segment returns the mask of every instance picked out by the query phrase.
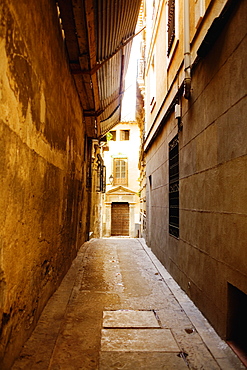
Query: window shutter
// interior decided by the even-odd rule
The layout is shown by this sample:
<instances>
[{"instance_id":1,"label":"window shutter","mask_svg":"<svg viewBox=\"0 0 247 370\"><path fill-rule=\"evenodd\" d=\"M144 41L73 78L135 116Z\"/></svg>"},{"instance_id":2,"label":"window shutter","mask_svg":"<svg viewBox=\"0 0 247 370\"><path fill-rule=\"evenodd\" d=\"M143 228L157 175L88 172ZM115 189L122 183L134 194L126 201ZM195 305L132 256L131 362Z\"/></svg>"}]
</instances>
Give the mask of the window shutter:
<instances>
[{"instance_id":1,"label":"window shutter","mask_svg":"<svg viewBox=\"0 0 247 370\"><path fill-rule=\"evenodd\" d=\"M167 56L170 53L175 36L175 0L169 0L168 5L168 49Z\"/></svg>"}]
</instances>

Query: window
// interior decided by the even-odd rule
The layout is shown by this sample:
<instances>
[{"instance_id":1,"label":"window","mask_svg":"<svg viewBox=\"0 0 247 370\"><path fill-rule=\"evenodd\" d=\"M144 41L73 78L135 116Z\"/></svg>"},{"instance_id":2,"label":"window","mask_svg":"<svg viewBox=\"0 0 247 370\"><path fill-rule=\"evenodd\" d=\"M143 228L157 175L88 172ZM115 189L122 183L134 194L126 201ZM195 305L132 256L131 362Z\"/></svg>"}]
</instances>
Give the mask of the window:
<instances>
[{"instance_id":1,"label":"window","mask_svg":"<svg viewBox=\"0 0 247 370\"><path fill-rule=\"evenodd\" d=\"M127 173L128 169L128 164L127 159L123 159L115 158L113 164L113 169L114 185L127 185L128 183Z\"/></svg>"},{"instance_id":2,"label":"window","mask_svg":"<svg viewBox=\"0 0 247 370\"><path fill-rule=\"evenodd\" d=\"M169 0L168 3L168 31L167 29L168 35L168 48L167 55L169 56L175 37L175 0Z\"/></svg>"},{"instance_id":3,"label":"window","mask_svg":"<svg viewBox=\"0 0 247 370\"><path fill-rule=\"evenodd\" d=\"M97 183L96 190L97 192L101 192L105 193L106 189L106 167L102 165L98 165L97 170Z\"/></svg>"},{"instance_id":4,"label":"window","mask_svg":"<svg viewBox=\"0 0 247 370\"><path fill-rule=\"evenodd\" d=\"M169 233L174 236L178 238L179 236L179 145L178 134L169 144Z\"/></svg>"},{"instance_id":5,"label":"window","mask_svg":"<svg viewBox=\"0 0 247 370\"><path fill-rule=\"evenodd\" d=\"M156 104L156 77L155 60L155 54L153 54L151 62L150 75L150 99L151 97L150 104L150 112L152 112Z\"/></svg>"},{"instance_id":6,"label":"window","mask_svg":"<svg viewBox=\"0 0 247 370\"><path fill-rule=\"evenodd\" d=\"M120 140L122 141L129 140L129 130L120 130Z\"/></svg>"},{"instance_id":7,"label":"window","mask_svg":"<svg viewBox=\"0 0 247 370\"><path fill-rule=\"evenodd\" d=\"M200 24L205 13L205 0L195 0L195 27L198 28Z\"/></svg>"},{"instance_id":8,"label":"window","mask_svg":"<svg viewBox=\"0 0 247 370\"><path fill-rule=\"evenodd\" d=\"M110 135L110 140L115 141L116 141L116 131L114 130L112 131L110 131L111 137Z\"/></svg>"}]
</instances>

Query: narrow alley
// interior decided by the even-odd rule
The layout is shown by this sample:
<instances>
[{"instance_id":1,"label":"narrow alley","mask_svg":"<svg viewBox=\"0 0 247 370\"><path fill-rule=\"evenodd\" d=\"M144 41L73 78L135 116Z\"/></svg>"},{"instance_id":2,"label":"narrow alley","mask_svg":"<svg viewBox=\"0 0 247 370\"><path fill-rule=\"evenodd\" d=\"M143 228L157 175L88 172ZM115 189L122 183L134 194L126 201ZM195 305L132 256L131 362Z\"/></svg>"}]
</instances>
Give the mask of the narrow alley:
<instances>
[{"instance_id":1,"label":"narrow alley","mask_svg":"<svg viewBox=\"0 0 247 370\"><path fill-rule=\"evenodd\" d=\"M141 369L155 370L164 369L244 369L247 363L247 118L247 0L0 0L0 350L0 370Z\"/></svg>"},{"instance_id":2,"label":"narrow alley","mask_svg":"<svg viewBox=\"0 0 247 370\"><path fill-rule=\"evenodd\" d=\"M83 244L77 256L59 288L48 302L32 335L25 345L11 370L29 369L36 370L109 369L144 369L148 370L171 369L241 369L245 368L224 341L220 339L208 322L179 287L147 246L144 239L122 238L93 239Z\"/></svg>"}]
</instances>

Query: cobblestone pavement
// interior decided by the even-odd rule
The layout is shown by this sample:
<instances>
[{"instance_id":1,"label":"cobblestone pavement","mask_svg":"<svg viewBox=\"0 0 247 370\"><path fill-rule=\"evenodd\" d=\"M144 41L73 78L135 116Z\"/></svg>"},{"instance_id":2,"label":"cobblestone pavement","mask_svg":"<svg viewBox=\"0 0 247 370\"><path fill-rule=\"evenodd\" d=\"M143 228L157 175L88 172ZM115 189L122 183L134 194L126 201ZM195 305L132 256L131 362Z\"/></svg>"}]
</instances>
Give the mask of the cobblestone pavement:
<instances>
[{"instance_id":1,"label":"cobblestone pavement","mask_svg":"<svg viewBox=\"0 0 247 370\"><path fill-rule=\"evenodd\" d=\"M174 370L187 369L246 369L225 342L220 339L207 321L171 277L146 245L143 239L119 238L106 238L104 239L93 239L83 245L59 288L50 299L34 332L23 348L12 369L58 370L91 369L157 370L162 369Z\"/></svg>"}]
</instances>

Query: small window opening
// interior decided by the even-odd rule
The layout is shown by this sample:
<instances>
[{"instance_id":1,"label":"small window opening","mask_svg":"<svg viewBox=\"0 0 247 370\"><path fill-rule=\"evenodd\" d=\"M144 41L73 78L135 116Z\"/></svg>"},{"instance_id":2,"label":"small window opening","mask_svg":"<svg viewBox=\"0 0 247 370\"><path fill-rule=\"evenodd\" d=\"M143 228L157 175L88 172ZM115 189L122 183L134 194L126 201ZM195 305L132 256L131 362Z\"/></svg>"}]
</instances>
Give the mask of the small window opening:
<instances>
[{"instance_id":1,"label":"small window opening","mask_svg":"<svg viewBox=\"0 0 247 370\"><path fill-rule=\"evenodd\" d=\"M122 141L129 140L129 130L120 130L120 140Z\"/></svg>"},{"instance_id":2,"label":"small window opening","mask_svg":"<svg viewBox=\"0 0 247 370\"><path fill-rule=\"evenodd\" d=\"M227 339L228 343L241 360L247 367L247 295L237 288L229 283L228 284L228 311L227 334Z\"/></svg>"},{"instance_id":3,"label":"small window opening","mask_svg":"<svg viewBox=\"0 0 247 370\"><path fill-rule=\"evenodd\" d=\"M116 141L116 131L114 130L112 131L110 131L111 137L110 135L110 140L115 141Z\"/></svg>"}]
</instances>

